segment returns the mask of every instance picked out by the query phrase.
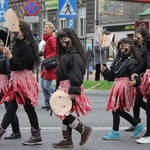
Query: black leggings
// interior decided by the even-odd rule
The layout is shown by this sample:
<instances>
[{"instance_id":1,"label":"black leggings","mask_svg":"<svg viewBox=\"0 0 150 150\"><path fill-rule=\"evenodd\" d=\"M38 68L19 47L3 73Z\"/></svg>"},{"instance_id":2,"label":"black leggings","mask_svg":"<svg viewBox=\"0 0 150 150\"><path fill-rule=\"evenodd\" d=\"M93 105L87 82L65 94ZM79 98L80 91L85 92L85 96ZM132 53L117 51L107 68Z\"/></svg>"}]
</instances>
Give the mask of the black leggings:
<instances>
[{"instance_id":1,"label":"black leggings","mask_svg":"<svg viewBox=\"0 0 150 150\"><path fill-rule=\"evenodd\" d=\"M139 121L140 115L140 107L144 109L145 111L146 109L146 102L143 101L143 96L137 88L136 100L135 103L133 110L133 115L136 120Z\"/></svg>"},{"instance_id":2,"label":"black leggings","mask_svg":"<svg viewBox=\"0 0 150 150\"><path fill-rule=\"evenodd\" d=\"M15 112L15 116L14 114L11 124L12 129L13 133L20 133L19 124L19 120L17 114ZM7 110L9 103L5 102L4 102L6 110Z\"/></svg>"},{"instance_id":3,"label":"black leggings","mask_svg":"<svg viewBox=\"0 0 150 150\"><path fill-rule=\"evenodd\" d=\"M146 111L147 119L146 117L147 121L147 129L145 135L146 136L150 136L150 95L149 95L147 100L146 107Z\"/></svg>"},{"instance_id":4,"label":"black leggings","mask_svg":"<svg viewBox=\"0 0 150 150\"><path fill-rule=\"evenodd\" d=\"M113 119L113 130L118 131L119 131L120 117L120 116L125 119L129 122L134 126L137 126L138 122L128 113L124 111L120 111L118 108L116 111L112 111Z\"/></svg>"},{"instance_id":5,"label":"black leggings","mask_svg":"<svg viewBox=\"0 0 150 150\"><path fill-rule=\"evenodd\" d=\"M14 116L15 115L18 108L18 106L15 99L13 99L9 104L7 108L7 110L4 116L1 124L3 129L6 130L4 129L8 129L7 128L12 121ZM35 129L39 129L39 127L37 115L35 111L35 107L33 107L30 103L26 103L28 104L24 105L24 108L28 116L31 126L32 127Z\"/></svg>"},{"instance_id":6,"label":"black leggings","mask_svg":"<svg viewBox=\"0 0 150 150\"><path fill-rule=\"evenodd\" d=\"M77 118L70 114L66 117L67 118L62 121L64 125L68 125L67 126L70 124L72 124L72 122Z\"/></svg>"}]
</instances>

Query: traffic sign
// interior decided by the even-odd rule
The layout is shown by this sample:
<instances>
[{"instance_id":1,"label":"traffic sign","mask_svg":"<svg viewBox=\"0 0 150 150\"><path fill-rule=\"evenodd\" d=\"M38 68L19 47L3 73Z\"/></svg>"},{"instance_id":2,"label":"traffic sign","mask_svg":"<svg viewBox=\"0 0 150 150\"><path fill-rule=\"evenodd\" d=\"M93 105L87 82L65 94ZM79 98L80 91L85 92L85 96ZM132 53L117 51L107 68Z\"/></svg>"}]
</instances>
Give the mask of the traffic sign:
<instances>
[{"instance_id":1,"label":"traffic sign","mask_svg":"<svg viewBox=\"0 0 150 150\"><path fill-rule=\"evenodd\" d=\"M72 18L73 19L69 19L68 22L68 26L69 28L74 29L74 19Z\"/></svg>"},{"instance_id":2,"label":"traffic sign","mask_svg":"<svg viewBox=\"0 0 150 150\"><path fill-rule=\"evenodd\" d=\"M58 17L61 18L76 18L77 7L76 9L77 5L77 4L76 0L59 0L58 7L58 15L59 13Z\"/></svg>"},{"instance_id":3,"label":"traffic sign","mask_svg":"<svg viewBox=\"0 0 150 150\"><path fill-rule=\"evenodd\" d=\"M6 11L7 11L8 7L8 0L0 0L0 22L5 22L5 20L4 16Z\"/></svg>"},{"instance_id":4,"label":"traffic sign","mask_svg":"<svg viewBox=\"0 0 150 150\"><path fill-rule=\"evenodd\" d=\"M24 10L26 15L31 16L35 16L39 11L39 7L38 3L33 0L28 0L24 5Z\"/></svg>"}]
</instances>

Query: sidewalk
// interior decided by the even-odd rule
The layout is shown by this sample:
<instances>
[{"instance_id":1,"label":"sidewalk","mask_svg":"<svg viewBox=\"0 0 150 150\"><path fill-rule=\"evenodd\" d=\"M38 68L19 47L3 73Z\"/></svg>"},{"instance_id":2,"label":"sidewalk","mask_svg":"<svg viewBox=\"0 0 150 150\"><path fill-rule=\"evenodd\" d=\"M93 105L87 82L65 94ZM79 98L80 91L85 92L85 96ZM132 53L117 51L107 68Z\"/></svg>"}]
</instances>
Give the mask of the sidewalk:
<instances>
[{"instance_id":1,"label":"sidewalk","mask_svg":"<svg viewBox=\"0 0 150 150\"><path fill-rule=\"evenodd\" d=\"M86 73L84 76L84 80L93 81L95 80L95 70L96 69L92 70L92 74L89 74L89 77L87 74L87 70ZM113 61L108 61L107 64L108 69L109 68L112 62ZM100 80L104 80L103 76L100 75Z\"/></svg>"},{"instance_id":2,"label":"sidewalk","mask_svg":"<svg viewBox=\"0 0 150 150\"><path fill-rule=\"evenodd\" d=\"M97 95L109 95L110 91L111 90L86 90L85 92L86 94ZM84 81L88 81L86 80L91 81L95 81L95 70L93 70L91 75L90 73L88 77L87 74L87 70L84 76ZM42 92L42 90L40 84L40 70L38 73L38 81L40 88L40 92ZM110 68L110 64L113 62L109 61L107 63L108 68L109 66ZM103 76L100 75L100 81L104 80ZM37 72L35 72L35 76L37 79ZM55 80L52 82L55 83Z\"/></svg>"}]
</instances>

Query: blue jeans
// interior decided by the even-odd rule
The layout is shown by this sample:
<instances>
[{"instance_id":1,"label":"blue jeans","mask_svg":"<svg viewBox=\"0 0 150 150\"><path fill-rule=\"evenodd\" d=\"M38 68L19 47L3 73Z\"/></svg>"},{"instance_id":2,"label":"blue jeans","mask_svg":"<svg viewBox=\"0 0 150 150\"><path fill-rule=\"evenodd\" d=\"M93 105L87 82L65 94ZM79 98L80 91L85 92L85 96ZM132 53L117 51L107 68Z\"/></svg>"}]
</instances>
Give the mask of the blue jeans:
<instances>
[{"instance_id":1,"label":"blue jeans","mask_svg":"<svg viewBox=\"0 0 150 150\"><path fill-rule=\"evenodd\" d=\"M90 62L89 65L89 73L92 72L92 62Z\"/></svg>"},{"instance_id":2,"label":"blue jeans","mask_svg":"<svg viewBox=\"0 0 150 150\"><path fill-rule=\"evenodd\" d=\"M51 96L51 94L55 92L55 88L53 87L52 86L52 80L45 80L43 76L41 79L41 85L44 97L45 97L45 106L49 106L50 104L49 105L49 100Z\"/></svg>"}]
</instances>

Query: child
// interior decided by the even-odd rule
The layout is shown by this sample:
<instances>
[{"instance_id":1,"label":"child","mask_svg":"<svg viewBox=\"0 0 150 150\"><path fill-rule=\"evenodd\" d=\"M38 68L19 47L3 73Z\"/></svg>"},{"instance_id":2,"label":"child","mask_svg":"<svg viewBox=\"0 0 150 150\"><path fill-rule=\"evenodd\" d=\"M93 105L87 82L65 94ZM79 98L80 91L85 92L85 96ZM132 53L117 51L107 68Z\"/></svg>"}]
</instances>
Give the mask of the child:
<instances>
[{"instance_id":1,"label":"child","mask_svg":"<svg viewBox=\"0 0 150 150\"><path fill-rule=\"evenodd\" d=\"M138 66L138 65L141 61L139 57L137 55L133 41L129 38L122 38L118 43L118 51L119 51L116 57L116 58L112 64L110 69L106 68L105 66L101 65L101 70L103 77L109 81L114 81L113 87L112 87L108 102L107 109L107 111L112 111L113 119L113 130L108 134L104 136L103 137L104 140L107 140L120 139L119 127L120 121L120 116L122 117L132 124L135 128L133 135L132 133L132 138L134 138L138 136L144 128L145 127L141 124L137 124L139 123L128 113L125 111L130 111L130 109L134 107L135 97L136 91L134 87L130 87L129 84L130 77L133 72L134 74L134 68Z\"/></svg>"}]
</instances>

